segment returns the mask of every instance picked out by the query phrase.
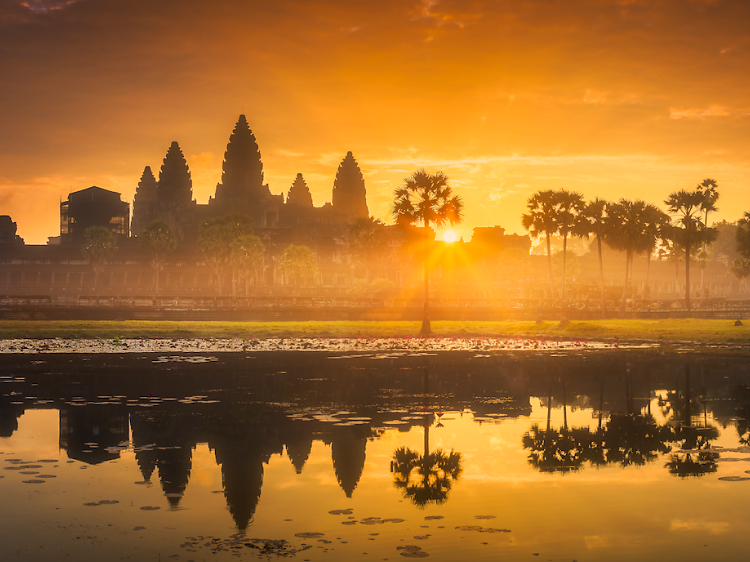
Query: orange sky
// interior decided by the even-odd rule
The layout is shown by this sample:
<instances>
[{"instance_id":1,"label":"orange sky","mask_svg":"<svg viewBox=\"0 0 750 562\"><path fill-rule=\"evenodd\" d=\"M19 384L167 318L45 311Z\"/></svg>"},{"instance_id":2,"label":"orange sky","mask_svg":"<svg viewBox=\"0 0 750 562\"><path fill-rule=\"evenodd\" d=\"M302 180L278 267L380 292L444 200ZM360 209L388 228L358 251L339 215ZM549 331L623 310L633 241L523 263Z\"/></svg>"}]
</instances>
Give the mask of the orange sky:
<instances>
[{"instance_id":1,"label":"orange sky","mask_svg":"<svg viewBox=\"0 0 750 562\"><path fill-rule=\"evenodd\" d=\"M337 165L350 149L365 173L370 213L387 221L393 189L418 167L445 171L466 204L465 222L456 230L467 238L475 226L501 225L511 232L524 232L519 221L527 198L538 189L563 188L580 191L586 196L642 198L660 205L671 190L693 187L708 176L718 180L721 196L716 219L735 220L750 209L750 3L746 0L384 0L374 3L345 0L204 1L188 0L0 0L0 214L10 214L27 243L42 243L59 232L59 200L71 192L93 185L120 192L130 202L145 164L157 171L170 143L177 140L189 160L197 202L205 204L220 179L223 151L239 114L244 111L261 147L266 179L273 193L286 193L298 171L304 174L317 206L329 201Z\"/></svg>"}]
</instances>

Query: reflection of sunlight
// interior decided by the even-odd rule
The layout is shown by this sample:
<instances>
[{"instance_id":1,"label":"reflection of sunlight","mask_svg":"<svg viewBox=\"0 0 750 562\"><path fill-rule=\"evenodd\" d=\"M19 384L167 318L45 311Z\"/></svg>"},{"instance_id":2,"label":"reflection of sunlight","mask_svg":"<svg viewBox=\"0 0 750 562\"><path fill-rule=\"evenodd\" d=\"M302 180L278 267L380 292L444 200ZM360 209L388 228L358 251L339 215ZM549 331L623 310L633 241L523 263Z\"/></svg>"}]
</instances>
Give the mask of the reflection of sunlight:
<instances>
[{"instance_id":1,"label":"reflection of sunlight","mask_svg":"<svg viewBox=\"0 0 750 562\"><path fill-rule=\"evenodd\" d=\"M457 236L455 232L451 230L447 230L443 235L443 240L448 243L452 243L456 241L457 240Z\"/></svg>"}]
</instances>

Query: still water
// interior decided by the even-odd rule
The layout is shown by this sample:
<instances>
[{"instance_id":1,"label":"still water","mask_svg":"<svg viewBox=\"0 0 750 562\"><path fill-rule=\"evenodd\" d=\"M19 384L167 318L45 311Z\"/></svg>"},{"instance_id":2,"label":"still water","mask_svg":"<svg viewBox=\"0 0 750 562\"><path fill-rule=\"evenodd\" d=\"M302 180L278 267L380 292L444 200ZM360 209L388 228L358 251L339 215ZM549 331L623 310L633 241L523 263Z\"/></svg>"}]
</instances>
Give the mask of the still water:
<instances>
[{"instance_id":1,"label":"still water","mask_svg":"<svg viewBox=\"0 0 750 562\"><path fill-rule=\"evenodd\" d=\"M739 357L661 355L657 352L624 351L557 355L451 352L424 354L270 353L4 356L0 376L0 560L225 560L288 557L300 560L401 560L403 556L448 560L745 560L750 556L750 401L748 360Z\"/></svg>"}]
</instances>

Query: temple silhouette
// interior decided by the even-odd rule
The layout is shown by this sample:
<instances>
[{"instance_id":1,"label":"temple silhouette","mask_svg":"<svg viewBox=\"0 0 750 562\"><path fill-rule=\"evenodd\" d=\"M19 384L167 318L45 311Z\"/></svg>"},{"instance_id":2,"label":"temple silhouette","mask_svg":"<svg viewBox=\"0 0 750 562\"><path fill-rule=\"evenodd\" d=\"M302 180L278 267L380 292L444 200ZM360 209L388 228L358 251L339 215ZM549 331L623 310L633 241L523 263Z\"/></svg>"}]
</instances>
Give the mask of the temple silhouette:
<instances>
[{"instance_id":1,"label":"temple silhouette","mask_svg":"<svg viewBox=\"0 0 750 562\"><path fill-rule=\"evenodd\" d=\"M136 190L133 207L132 234L138 237L152 220L161 220L169 224L182 244L195 244L200 225L209 219L233 213L241 213L251 218L255 230L263 230L266 240L285 231L303 228L308 233L312 230L331 236L340 235L348 224L359 218L369 218L364 178L352 152L348 152L338 168L332 191L332 202L319 207L314 206L311 193L301 173L297 175L287 193L286 202L283 194L273 194L264 179L263 166L259 145L244 115L240 115L228 142L224 156L221 180L206 205L200 205L193 198L191 172L178 142L172 142L163 160L157 181L150 166L146 166Z\"/></svg>"}]
</instances>

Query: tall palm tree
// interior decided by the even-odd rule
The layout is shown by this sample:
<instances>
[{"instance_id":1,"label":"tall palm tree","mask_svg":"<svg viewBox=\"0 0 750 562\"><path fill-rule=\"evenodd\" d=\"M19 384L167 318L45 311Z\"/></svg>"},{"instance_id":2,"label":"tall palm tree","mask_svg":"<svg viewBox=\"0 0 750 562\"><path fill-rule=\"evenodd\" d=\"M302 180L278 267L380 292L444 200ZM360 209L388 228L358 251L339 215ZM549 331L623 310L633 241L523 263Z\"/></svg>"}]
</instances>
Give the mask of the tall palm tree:
<instances>
[{"instance_id":1,"label":"tall palm tree","mask_svg":"<svg viewBox=\"0 0 750 562\"><path fill-rule=\"evenodd\" d=\"M624 316L629 282L629 275L632 265L634 254L646 251L652 246L653 234L650 228L650 223L659 211L655 206L648 204L641 200L631 201L623 198L608 207L608 218L609 228L606 243L616 250L625 251L626 257L624 285L620 308L620 317Z\"/></svg>"},{"instance_id":2,"label":"tall palm tree","mask_svg":"<svg viewBox=\"0 0 750 562\"><path fill-rule=\"evenodd\" d=\"M155 271L155 293L159 295L159 281L160 273L163 269L166 258L176 247L176 237L170 226L166 222L159 220L154 220L147 226L138 237L139 245L149 253L150 257L150 265Z\"/></svg>"},{"instance_id":3,"label":"tall palm tree","mask_svg":"<svg viewBox=\"0 0 750 562\"><path fill-rule=\"evenodd\" d=\"M556 194L556 219L558 227L557 231L563 238L563 266L562 291L561 298L565 300L566 272L566 262L567 240L570 235L578 235L581 229L581 216L585 205L583 199L583 195L577 192L571 192L561 189Z\"/></svg>"},{"instance_id":4,"label":"tall palm tree","mask_svg":"<svg viewBox=\"0 0 750 562\"><path fill-rule=\"evenodd\" d=\"M659 209L653 206L649 206L645 220L646 233L648 237L648 246L645 251L647 260L646 284L648 287L650 272L650 265L651 257L657 247L668 235L671 231L669 228L670 221L668 215Z\"/></svg>"},{"instance_id":5,"label":"tall palm tree","mask_svg":"<svg viewBox=\"0 0 750 562\"><path fill-rule=\"evenodd\" d=\"M113 233L107 228L100 226L94 226L84 229L84 243L81 248L82 254L89 262L94 272L94 289L98 290L99 277L105 266L109 257L117 250L117 241Z\"/></svg>"},{"instance_id":6,"label":"tall palm tree","mask_svg":"<svg viewBox=\"0 0 750 562\"><path fill-rule=\"evenodd\" d=\"M714 180L710 178L705 178L702 183L697 186L697 189L703 193L704 199L701 205L704 215L704 223L707 228L709 224L708 219L709 212L714 212L718 211L716 204L719 198L718 187L718 183ZM704 274L707 256L707 245L704 240L702 251L702 261L701 272L700 291L701 297L703 294Z\"/></svg>"},{"instance_id":7,"label":"tall palm tree","mask_svg":"<svg viewBox=\"0 0 750 562\"><path fill-rule=\"evenodd\" d=\"M609 225L607 214L608 202L599 198L596 198L586 205L582 214L581 229L580 233L584 233L584 226L587 235L592 234L596 236L600 269L600 282L601 304L602 318L606 318L606 304L604 286L604 277L602 247L602 242L606 238Z\"/></svg>"},{"instance_id":8,"label":"tall palm tree","mask_svg":"<svg viewBox=\"0 0 750 562\"><path fill-rule=\"evenodd\" d=\"M708 228L702 220L703 205L705 201L705 197L702 191L698 190L690 192L683 190L671 194L665 202L671 215L674 215L673 224L676 228L672 231L677 243L685 249L686 282L686 307L689 313L691 309L690 300L690 256L692 250L696 250L701 244L713 241L719 235L715 228Z\"/></svg>"},{"instance_id":9,"label":"tall palm tree","mask_svg":"<svg viewBox=\"0 0 750 562\"><path fill-rule=\"evenodd\" d=\"M424 231L424 304L422 324L420 335L427 335L432 333L431 329L429 309L429 265L430 225L440 228L447 223L453 225L461 222L463 211L463 202L458 195L453 196L452 189L448 183L448 177L442 172L430 174L422 169L415 172L404 180L404 184L395 190L392 212L397 224L422 224Z\"/></svg>"},{"instance_id":10,"label":"tall palm tree","mask_svg":"<svg viewBox=\"0 0 750 562\"><path fill-rule=\"evenodd\" d=\"M549 280L552 299L555 299L555 294L552 271L551 248L550 237L558 232L557 211L557 195L555 191L551 190L544 190L535 193L527 200L527 206L529 213L522 215L522 223L525 229L535 238L543 234L545 235L547 248Z\"/></svg>"}]
</instances>

